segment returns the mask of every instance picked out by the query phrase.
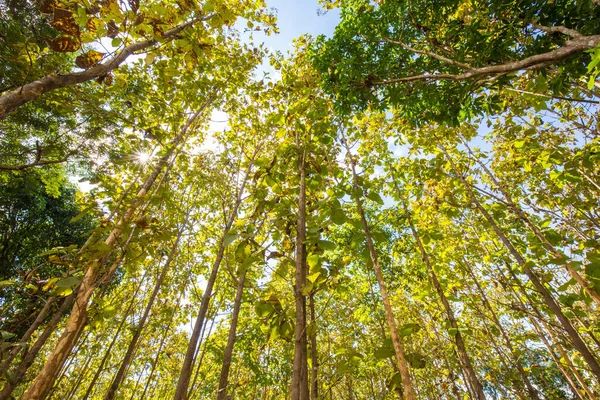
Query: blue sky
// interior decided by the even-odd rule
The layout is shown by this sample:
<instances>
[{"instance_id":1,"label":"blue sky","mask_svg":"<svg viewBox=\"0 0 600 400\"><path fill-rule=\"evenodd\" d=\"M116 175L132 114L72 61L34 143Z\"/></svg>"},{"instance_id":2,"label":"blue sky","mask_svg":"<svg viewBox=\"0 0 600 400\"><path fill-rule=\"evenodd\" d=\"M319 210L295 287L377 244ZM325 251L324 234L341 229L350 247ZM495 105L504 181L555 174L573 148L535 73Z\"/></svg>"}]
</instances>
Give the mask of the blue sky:
<instances>
[{"instance_id":1,"label":"blue sky","mask_svg":"<svg viewBox=\"0 0 600 400\"><path fill-rule=\"evenodd\" d=\"M278 50L285 54L290 48L293 39L303 34L308 33L314 36L321 34L331 36L339 20L339 9L330 10L324 15L318 15L317 10L322 9L319 5L317 0L267 0L268 7L276 9L279 30L280 34L264 38L265 45L275 50Z\"/></svg>"}]
</instances>

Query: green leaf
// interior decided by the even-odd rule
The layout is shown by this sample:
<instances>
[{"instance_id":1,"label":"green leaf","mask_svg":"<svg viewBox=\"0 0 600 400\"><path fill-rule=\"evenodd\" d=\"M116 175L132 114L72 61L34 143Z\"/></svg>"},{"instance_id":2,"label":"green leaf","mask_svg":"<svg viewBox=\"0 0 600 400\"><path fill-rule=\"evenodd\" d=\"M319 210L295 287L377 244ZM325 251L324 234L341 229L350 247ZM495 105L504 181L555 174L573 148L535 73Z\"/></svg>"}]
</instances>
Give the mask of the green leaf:
<instances>
[{"instance_id":1,"label":"green leaf","mask_svg":"<svg viewBox=\"0 0 600 400\"><path fill-rule=\"evenodd\" d=\"M230 235L226 235L223 240L223 244L226 246L228 246L234 242L240 236L237 234L228 234Z\"/></svg>"},{"instance_id":2,"label":"green leaf","mask_svg":"<svg viewBox=\"0 0 600 400\"><path fill-rule=\"evenodd\" d=\"M58 288L71 288L78 285L81 281L81 280L72 276L65 278L57 282L56 281L55 287Z\"/></svg>"},{"instance_id":3,"label":"green leaf","mask_svg":"<svg viewBox=\"0 0 600 400\"><path fill-rule=\"evenodd\" d=\"M312 254L307 257L307 263L309 267L311 270L319 266L320 260L320 256L317 254Z\"/></svg>"},{"instance_id":4,"label":"green leaf","mask_svg":"<svg viewBox=\"0 0 600 400\"><path fill-rule=\"evenodd\" d=\"M384 203L383 199L381 197L377 192L371 191L367 194L367 196L366 197L371 200L381 205L385 204Z\"/></svg>"},{"instance_id":5,"label":"green leaf","mask_svg":"<svg viewBox=\"0 0 600 400\"><path fill-rule=\"evenodd\" d=\"M337 246L336 244L330 241L326 240L319 240L317 243L318 247L322 249L322 250L329 251L335 250Z\"/></svg>"},{"instance_id":6,"label":"green leaf","mask_svg":"<svg viewBox=\"0 0 600 400\"><path fill-rule=\"evenodd\" d=\"M421 327L420 326L419 324L415 323L408 323L404 325L399 329L399 333L401 337L407 337L414 333L419 331Z\"/></svg>"},{"instance_id":7,"label":"green leaf","mask_svg":"<svg viewBox=\"0 0 600 400\"><path fill-rule=\"evenodd\" d=\"M346 221L346 216L344 212L341 208L333 208L331 211L331 220L337 225L343 225Z\"/></svg>"},{"instance_id":8,"label":"green leaf","mask_svg":"<svg viewBox=\"0 0 600 400\"><path fill-rule=\"evenodd\" d=\"M310 282L314 283L318 278L321 274L320 272L317 272L307 276L307 278Z\"/></svg>"},{"instance_id":9,"label":"green leaf","mask_svg":"<svg viewBox=\"0 0 600 400\"><path fill-rule=\"evenodd\" d=\"M376 349L374 353L374 357L378 359L382 359L391 357L395 354L393 349L388 347L381 347L377 349Z\"/></svg>"}]
</instances>

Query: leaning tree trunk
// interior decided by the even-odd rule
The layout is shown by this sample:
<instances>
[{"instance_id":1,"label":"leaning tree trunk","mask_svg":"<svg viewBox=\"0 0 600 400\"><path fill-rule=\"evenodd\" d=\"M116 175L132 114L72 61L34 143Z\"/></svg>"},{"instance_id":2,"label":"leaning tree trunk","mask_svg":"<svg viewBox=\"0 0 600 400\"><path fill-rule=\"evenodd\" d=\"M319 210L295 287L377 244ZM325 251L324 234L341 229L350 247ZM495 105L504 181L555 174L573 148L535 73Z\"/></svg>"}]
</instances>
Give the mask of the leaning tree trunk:
<instances>
[{"instance_id":1,"label":"leaning tree trunk","mask_svg":"<svg viewBox=\"0 0 600 400\"><path fill-rule=\"evenodd\" d=\"M502 194L511 210L523 221L540 241L546 250L550 252L555 259L562 259L566 257L554 247L539 228L533 223L525 212L513 199L502 183L500 183L490 169L474 155L467 143L464 140L463 143L469 152L488 176L492 182ZM600 305L600 295L596 288L592 287L588 281L577 271L573 267L570 263L566 262L564 266L570 275L588 294L596 303Z\"/></svg>"},{"instance_id":2,"label":"leaning tree trunk","mask_svg":"<svg viewBox=\"0 0 600 400\"><path fill-rule=\"evenodd\" d=\"M309 400L309 393L307 356L306 313L306 297L303 292L306 285L307 275L306 256L305 251L306 229L306 179L305 154L303 153L298 155L297 165L300 179L298 203L297 228L295 263L295 282L294 286L295 308L295 326L293 367L290 394L291 400Z\"/></svg>"},{"instance_id":3,"label":"leaning tree trunk","mask_svg":"<svg viewBox=\"0 0 600 400\"><path fill-rule=\"evenodd\" d=\"M234 206L228 219L224 227L223 232L219 241L217 254L204 292L201 301L199 312L197 316L187 349L181 371L178 380L174 400L186 400L188 396L188 389L201 330L203 325L212 295L212 292L224 253L225 247L225 237L231 228L237 216L238 210L241 203L243 194L252 166L252 161L247 169L240 188L237 193Z\"/></svg>"},{"instance_id":4,"label":"leaning tree trunk","mask_svg":"<svg viewBox=\"0 0 600 400\"><path fill-rule=\"evenodd\" d=\"M415 400L416 398L411 380L410 373L406 359L405 350L398 331L397 325L390 302L384 278L379 263L378 257L371 234L371 231L364 212L361 198L355 195L355 204L362 223L363 228L368 249L377 280L384 307L386 319L390 333L396 359L403 386L403 390L406 400ZM356 162L350 153L349 147L345 139L342 139L347 150L347 156L350 162L352 172L354 193L360 193L358 179L355 166Z\"/></svg>"},{"instance_id":5,"label":"leaning tree trunk","mask_svg":"<svg viewBox=\"0 0 600 400\"><path fill-rule=\"evenodd\" d=\"M0 400L9 399L12 392L16 387L24 378L28 369L33 363L38 353L54 331L56 327L73 303L74 299L73 293L65 298L60 308L55 313L50 321L42 333L37 339L33 346L25 353L20 363L11 374L11 379L6 381L5 385L0 394Z\"/></svg>"},{"instance_id":6,"label":"leaning tree trunk","mask_svg":"<svg viewBox=\"0 0 600 400\"><path fill-rule=\"evenodd\" d=\"M142 285L144 281L145 273L137 286L132 296L132 299L129 304L127 310L126 310L122 319L118 326L116 331L100 363L82 399L83 400L87 400L96 386L96 383L101 374L104 369L104 365L112 353L112 350L118 339L120 335L122 329L124 325L127 320L127 318L136 302L137 296Z\"/></svg>"},{"instance_id":7,"label":"leaning tree trunk","mask_svg":"<svg viewBox=\"0 0 600 400\"><path fill-rule=\"evenodd\" d=\"M442 303L451 326L455 330L454 340L458 351L459 359L464 370L468 380L471 385L476 396L480 400L485 400L485 395L483 391L483 387L475 372L467 352L463 337L459 329L458 324L453 311L436 274L432 266L430 258L422 242L418 232L411 217L407 202L401 192L394 177L395 188L400 200L413 237L421 254L421 258L425 264L433 284Z\"/></svg>"},{"instance_id":8,"label":"leaning tree trunk","mask_svg":"<svg viewBox=\"0 0 600 400\"><path fill-rule=\"evenodd\" d=\"M64 331L52 352L48 357L42 369L31 385L28 391L23 395L22 400L33 400L44 398L52 386L60 369L74 346L78 333L83 327L87 319L87 307L91 297L98 284L97 279L102 268L108 260L108 254L90 262L83 279L77 291L75 304L72 309ZM130 222L139 206L144 202L146 195L155 182L157 178L175 150L186 138L192 124L212 101L215 96L211 96L198 111L190 116L178 135L173 141L169 150L159 161L138 192L136 198L129 207L103 243L111 251L117 243L125 226Z\"/></svg>"},{"instance_id":9,"label":"leaning tree trunk","mask_svg":"<svg viewBox=\"0 0 600 400\"><path fill-rule=\"evenodd\" d=\"M243 292L247 269L245 269L238 279L238 283L231 320L227 343L225 348L217 395L217 400L227 400L227 390L229 373L232 360L233 353L236 337L238 319L242 301Z\"/></svg>"},{"instance_id":10,"label":"leaning tree trunk","mask_svg":"<svg viewBox=\"0 0 600 400\"><path fill-rule=\"evenodd\" d=\"M31 336L44 321L57 297L53 296L53 297L48 298L43 308L38 314L36 318L32 324L23 335L10 351L9 353L0 365L0 375L3 375L9 368L12 362L19 352L24 349Z\"/></svg>"},{"instance_id":11,"label":"leaning tree trunk","mask_svg":"<svg viewBox=\"0 0 600 400\"><path fill-rule=\"evenodd\" d=\"M504 233L498 226L495 221L487 211L476 198L472 188L458 170L453 160L441 145L440 149L444 154L466 189L471 200L492 228L500 240L509 251L518 264L540 294L546 304L555 315L567 333L573 343L574 347L578 350L587 363L591 371L600 382L600 365L588 348L577 331L572 325L569 320L564 314L550 292L539 279L534 271L527 264L523 257Z\"/></svg>"},{"instance_id":12,"label":"leaning tree trunk","mask_svg":"<svg viewBox=\"0 0 600 400\"><path fill-rule=\"evenodd\" d=\"M189 211L181 228L165 262L161 272L155 284L143 314L138 323L135 329L135 333L131 339L125 355L121 362L120 367L115 377L112 382L110 387L104 398L106 400L110 400L114 399L120 385L124 379L126 371L133 357L136 347L153 305L171 264L177 252L181 238L188 220Z\"/></svg>"},{"instance_id":13,"label":"leaning tree trunk","mask_svg":"<svg viewBox=\"0 0 600 400\"><path fill-rule=\"evenodd\" d=\"M531 383L519 359L519 355L518 355L510 337L501 323L496 313L489 302L485 293L474 273L469 266L465 264L463 268L473 280L480 295L485 308L487 308L490 313L492 320L500 332L503 339L512 356L512 362L517 369L524 383L530 399L539 399L537 392Z\"/></svg>"}]
</instances>

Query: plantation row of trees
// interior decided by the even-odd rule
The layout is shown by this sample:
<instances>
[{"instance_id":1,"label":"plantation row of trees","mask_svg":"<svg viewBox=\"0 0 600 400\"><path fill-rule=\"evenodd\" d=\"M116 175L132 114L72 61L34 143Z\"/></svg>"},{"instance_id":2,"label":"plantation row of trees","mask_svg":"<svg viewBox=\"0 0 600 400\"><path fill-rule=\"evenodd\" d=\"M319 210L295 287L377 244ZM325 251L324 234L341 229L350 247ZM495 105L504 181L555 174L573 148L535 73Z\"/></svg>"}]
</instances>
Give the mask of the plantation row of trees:
<instances>
[{"instance_id":1,"label":"plantation row of trees","mask_svg":"<svg viewBox=\"0 0 600 400\"><path fill-rule=\"evenodd\" d=\"M597 399L600 395L600 146L599 120L600 6L594 1L445 1L363 0L322 1L324 9L341 8L341 20L332 38L301 36L286 56L255 43L278 31L275 14L262 0L148 1L3 0L0 4L0 346L0 399L356 399ZM226 128L215 130L210 118L216 110L227 114ZM278 74L277 80L255 72L266 60ZM90 190L78 191L75 181L89 182Z\"/></svg>"}]
</instances>

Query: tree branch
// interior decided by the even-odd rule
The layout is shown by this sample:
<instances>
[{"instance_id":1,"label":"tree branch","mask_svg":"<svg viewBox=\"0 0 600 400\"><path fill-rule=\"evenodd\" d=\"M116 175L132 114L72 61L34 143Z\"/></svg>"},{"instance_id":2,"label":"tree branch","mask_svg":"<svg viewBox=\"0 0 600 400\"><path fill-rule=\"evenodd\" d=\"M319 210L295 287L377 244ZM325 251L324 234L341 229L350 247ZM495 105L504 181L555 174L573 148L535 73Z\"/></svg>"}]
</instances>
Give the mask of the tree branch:
<instances>
[{"instance_id":1,"label":"tree branch","mask_svg":"<svg viewBox=\"0 0 600 400\"><path fill-rule=\"evenodd\" d=\"M104 76L122 64L131 55L138 51L145 50L159 42L157 39L148 39L137 42L125 47L122 51L101 64L96 65L84 71L62 75L54 74L50 74L38 80L26 84L0 97L0 120L6 117L6 115L16 110L21 106L38 98L42 95L53 90L92 80ZM182 24L165 32L162 38L167 41L174 39L180 32L196 23L208 20L216 14L210 14L203 17L197 18Z\"/></svg>"},{"instance_id":2,"label":"tree branch","mask_svg":"<svg viewBox=\"0 0 600 400\"><path fill-rule=\"evenodd\" d=\"M565 26L555 26L549 27L541 25L539 25L535 23L531 23L531 26L542 31L546 33L561 33L565 35L569 36L573 38L577 38L584 37L578 31L564 27Z\"/></svg>"},{"instance_id":3,"label":"tree branch","mask_svg":"<svg viewBox=\"0 0 600 400\"><path fill-rule=\"evenodd\" d=\"M20 165L13 166L7 165L0 165L0 170L15 171L19 171L34 167L55 164L63 163L69 160L66 156L65 158L57 160L37 161L32 163Z\"/></svg>"},{"instance_id":4,"label":"tree branch","mask_svg":"<svg viewBox=\"0 0 600 400\"><path fill-rule=\"evenodd\" d=\"M458 61L451 59L428 50L419 50L404 43L403 42L394 40L384 37L382 42L385 42L398 45L402 47L407 50L417 54L426 55L439 60L448 64L454 65L466 70L471 71L475 69L468 64L462 63Z\"/></svg>"},{"instance_id":5,"label":"tree branch","mask_svg":"<svg viewBox=\"0 0 600 400\"><path fill-rule=\"evenodd\" d=\"M579 54L585 51L593 48L600 44L600 35L594 35L592 36L582 36L569 40L560 48L544 53L528 57L522 60L501 64L472 69L467 72L459 74L448 74L444 73L438 74L433 73L429 74L422 74L371 82L369 86L379 86L403 82L420 81L433 81L450 80L457 81L512 73L523 70L532 70L541 68L550 65ZM446 57L436 55L436 59L442 60ZM452 60L448 63L452 65L457 65L456 61Z\"/></svg>"}]
</instances>

